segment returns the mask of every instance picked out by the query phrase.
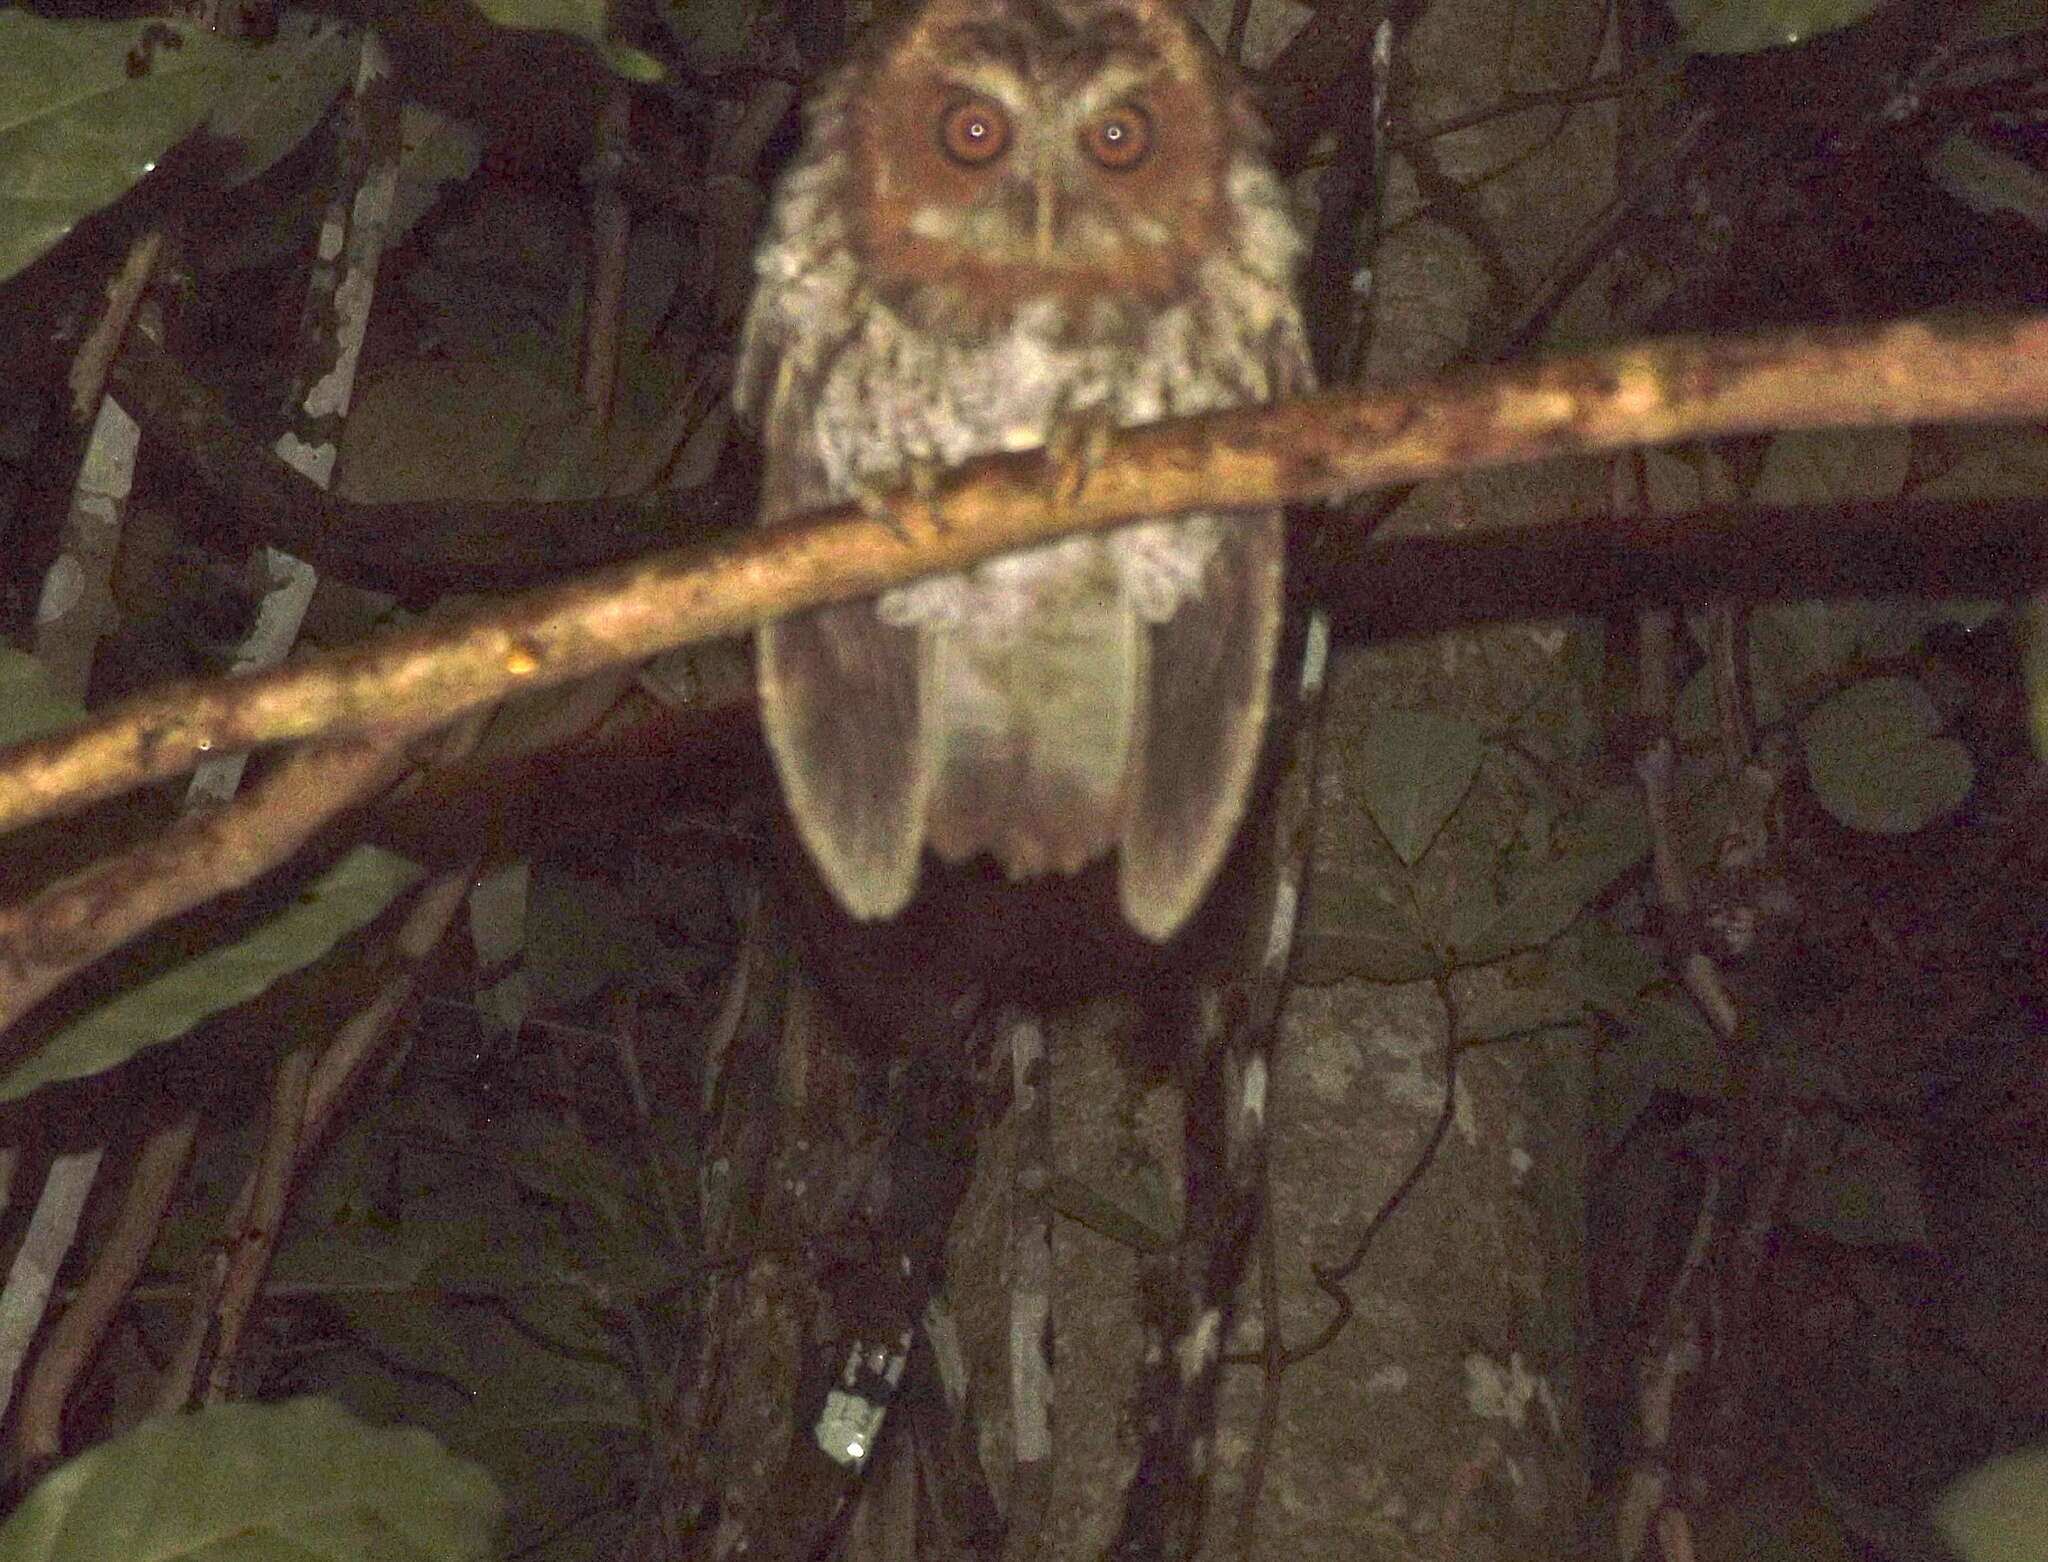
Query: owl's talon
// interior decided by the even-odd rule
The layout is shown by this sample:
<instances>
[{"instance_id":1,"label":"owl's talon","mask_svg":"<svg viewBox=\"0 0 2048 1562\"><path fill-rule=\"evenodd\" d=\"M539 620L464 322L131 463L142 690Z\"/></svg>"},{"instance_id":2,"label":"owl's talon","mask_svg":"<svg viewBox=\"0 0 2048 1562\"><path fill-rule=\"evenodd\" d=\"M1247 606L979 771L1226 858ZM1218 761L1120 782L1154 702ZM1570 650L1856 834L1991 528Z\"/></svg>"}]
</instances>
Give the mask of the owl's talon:
<instances>
[{"instance_id":1,"label":"owl's talon","mask_svg":"<svg viewBox=\"0 0 2048 1562\"><path fill-rule=\"evenodd\" d=\"M885 527L896 540L907 543L913 540L897 514L901 492L907 488L912 498L920 504L928 504L937 492L939 478L944 469L938 462L927 457L913 456L906 459L899 474L890 482L872 479L860 483L853 492L853 501L866 518Z\"/></svg>"},{"instance_id":2,"label":"owl's talon","mask_svg":"<svg viewBox=\"0 0 2048 1562\"><path fill-rule=\"evenodd\" d=\"M896 515L891 499L891 488L879 482L863 482L854 488L852 500L865 518L885 528L895 540L908 544L912 539Z\"/></svg>"},{"instance_id":3,"label":"owl's talon","mask_svg":"<svg viewBox=\"0 0 2048 1562\"><path fill-rule=\"evenodd\" d=\"M1044 449L1051 475L1051 501L1056 510L1067 510L1077 504L1105 454L1116 426L1102 411L1062 414L1049 429Z\"/></svg>"},{"instance_id":4,"label":"owl's talon","mask_svg":"<svg viewBox=\"0 0 2048 1562\"><path fill-rule=\"evenodd\" d=\"M940 475L944 469L939 462L926 457L913 457L907 462L904 474L912 494L920 503L929 503L936 494Z\"/></svg>"}]
</instances>

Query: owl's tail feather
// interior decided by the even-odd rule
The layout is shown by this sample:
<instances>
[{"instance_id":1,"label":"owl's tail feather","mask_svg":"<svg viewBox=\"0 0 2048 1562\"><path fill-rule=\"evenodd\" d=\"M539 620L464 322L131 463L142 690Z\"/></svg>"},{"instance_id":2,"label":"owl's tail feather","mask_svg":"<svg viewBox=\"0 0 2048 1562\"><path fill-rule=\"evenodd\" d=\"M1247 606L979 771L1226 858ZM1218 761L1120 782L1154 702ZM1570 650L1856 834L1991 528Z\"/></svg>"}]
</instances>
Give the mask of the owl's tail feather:
<instances>
[{"instance_id":1,"label":"owl's tail feather","mask_svg":"<svg viewBox=\"0 0 2048 1562\"><path fill-rule=\"evenodd\" d=\"M1145 624L1125 589L1076 590L1074 579L1047 588L1066 593L1035 605L1029 632L1008 639L976 634L971 624L930 633L925 664L924 719L936 732L927 831L935 852L954 862L987 850L1014 877L1077 870L1114 849L1119 852L1119 894L1126 919L1140 934L1163 943L1182 927L1207 894L1242 818L1258 764L1282 609L1283 523L1277 513L1226 522L1194 588L1164 623Z\"/></svg>"},{"instance_id":2,"label":"owl's tail feather","mask_svg":"<svg viewBox=\"0 0 2048 1562\"><path fill-rule=\"evenodd\" d=\"M942 859L957 862L988 851L1012 878L1075 872L1112 850L1120 835L1128 788L1129 762L1143 683L1144 636L1120 590L1078 591L1070 581L1050 581L1020 631L985 630L968 622L928 631L923 709L934 734L934 782L926 823L929 842Z\"/></svg>"}]
</instances>

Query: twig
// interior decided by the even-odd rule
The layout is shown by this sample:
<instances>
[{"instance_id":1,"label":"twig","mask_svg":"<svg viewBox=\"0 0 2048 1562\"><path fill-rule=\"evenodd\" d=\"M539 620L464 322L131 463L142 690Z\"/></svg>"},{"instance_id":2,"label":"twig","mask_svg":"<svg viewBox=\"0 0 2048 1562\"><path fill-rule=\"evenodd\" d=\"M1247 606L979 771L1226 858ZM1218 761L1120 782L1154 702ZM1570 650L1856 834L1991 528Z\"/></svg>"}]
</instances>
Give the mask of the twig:
<instances>
[{"instance_id":1,"label":"twig","mask_svg":"<svg viewBox=\"0 0 2048 1562\"><path fill-rule=\"evenodd\" d=\"M78 1378L94 1358L108 1328L126 1301L156 1242L164 1215L178 1187L196 1136L197 1112L187 1109L149 1134L135 1156L115 1221L96 1244L87 1276L54 1325L38 1355L21 1399L12 1452L18 1474L33 1471L62 1453L62 1418Z\"/></svg>"},{"instance_id":2,"label":"twig","mask_svg":"<svg viewBox=\"0 0 2048 1562\"><path fill-rule=\"evenodd\" d=\"M1445 1013L1444 1093L1439 1114L1423 1147L1399 1183L1370 1218L1350 1252L1339 1264L1310 1263L1315 1283L1336 1303L1336 1315L1308 1342L1285 1351L1284 1365L1290 1367L1328 1348L1339 1337L1355 1310L1344 1284L1360 1267L1374 1239L1431 1168L1456 1116L1458 1062L1461 1046L1457 1005L1447 977L1439 976L1434 983Z\"/></svg>"},{"instance_id":3,"label":"twig","mask_svg":"<svg viewBox=\"0 0 2048 1562\"><path fill-rule=\"evenodd\" d=\"M150 228L132 243L120 269L106 283L107 302L74 356L68 380L72 395L72 415L82 423L95 417L105 392L107 373L126 336L162 249L163 230Z\"/></svg>"},{"instance_id":4,"label":"twig","mask_svg":"<svg viewBox=\"0 0 2048 1562\"><path fill-rule=\"evenodd\" d=\"M0 1029L7 1027L68 976L151 926L251 880L297 851L324 822L366 795L404 762L398 739L347 739L312 745L288 758L242 801L222 810L186 815L156 840L114 856L29 899L0 910ZM17 1060L18 1044L0 1044L0 1069Z\"/></svg>"}]
</instances>

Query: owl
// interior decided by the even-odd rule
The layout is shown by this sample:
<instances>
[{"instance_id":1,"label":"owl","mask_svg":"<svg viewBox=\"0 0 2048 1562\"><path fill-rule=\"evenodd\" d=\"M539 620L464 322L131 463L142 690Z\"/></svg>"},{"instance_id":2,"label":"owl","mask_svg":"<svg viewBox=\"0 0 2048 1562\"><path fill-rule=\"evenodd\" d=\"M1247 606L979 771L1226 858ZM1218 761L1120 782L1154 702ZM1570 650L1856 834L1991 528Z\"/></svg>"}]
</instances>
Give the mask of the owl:
<instances>
[{"instance_id":1,"label":"owl","mask_svg":"<svg viewBox=\"0 0 2048 1562\"><path fill-rule=\"evenodd\" d=\"M1172 0L931 0L863 48L811 102L804 143L775 192L740 351L736 397L763 433L765 524L875 491L920 469L1059 441L1061 434L1261 402L1307 389L1312 377L1293 285L1300 244L1247 94ZM1150 940L1170 939L1204 897L1242 817L1261 745L1281 610L1283 537L1278 512L1146 519L1105 534L1071 538L767 625L758 641L759 704L779 779L802 840L838 900L858 919L892 917L915 891L925 846L948 863L988 854L1013 878L1070 873L1113 853L1124 917Z\"/></svg>"}]
</instances>

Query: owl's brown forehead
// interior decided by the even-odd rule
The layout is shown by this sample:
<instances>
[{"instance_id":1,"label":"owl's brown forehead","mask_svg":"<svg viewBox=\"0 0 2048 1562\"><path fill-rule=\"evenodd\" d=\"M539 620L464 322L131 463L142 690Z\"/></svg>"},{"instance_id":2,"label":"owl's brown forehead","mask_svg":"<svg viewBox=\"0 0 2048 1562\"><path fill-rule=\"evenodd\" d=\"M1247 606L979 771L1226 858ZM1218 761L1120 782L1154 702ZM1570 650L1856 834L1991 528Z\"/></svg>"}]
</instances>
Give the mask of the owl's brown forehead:
<instances>
[{"instance_id":1,"label":"owl's brown forehead","mask_svg":"<svg viewBox=\"0 0 2048 1562\"><path fill-rule=\"evenodd\" d=\"M997 68L1038 89L1063 91L1110 74L1141 78L1161 72L1169 63L1128 12L1094 8L1081 17L1070 14L1073 9L1040 4L997 18L978 19L936 31L927 44L934 64L964 70Z\"/></svg>"}]
</instances>

